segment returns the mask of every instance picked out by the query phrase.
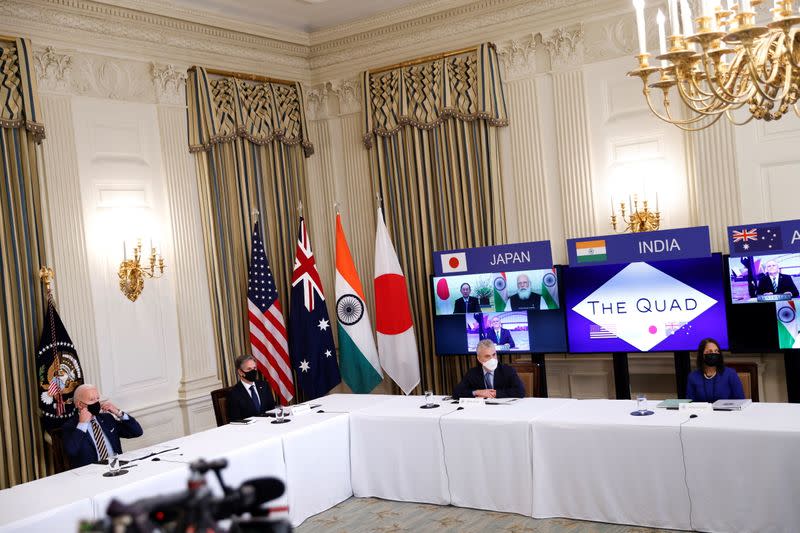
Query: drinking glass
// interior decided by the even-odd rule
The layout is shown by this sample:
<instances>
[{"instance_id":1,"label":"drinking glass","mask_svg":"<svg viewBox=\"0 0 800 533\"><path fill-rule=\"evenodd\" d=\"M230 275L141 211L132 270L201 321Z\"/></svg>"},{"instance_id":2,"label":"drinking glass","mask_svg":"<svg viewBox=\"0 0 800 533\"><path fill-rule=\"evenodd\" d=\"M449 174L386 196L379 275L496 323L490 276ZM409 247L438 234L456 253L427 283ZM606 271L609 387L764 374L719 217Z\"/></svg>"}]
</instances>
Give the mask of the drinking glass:
<instances>
[{"instance_id":1,"label":"drinking glass","mask_svg":"<svg viewBox=\"0 0 800 533\"><path fill-rule=\"evenodd\" d=\"M277 410L276 417L276 421L281 423L284 421L285 413L284 406L280 405Z\"/></svg>"},{"instance_id":2,"label":"drinking glass","mask_svg":"<svg viewBox=\"0 0 800 533\"><path fill-rule=\"evenodd\" d=\"M647 410L647 399L645 393L641 393L636 396L637 406L637 410L643 415Z\"/></svg>"},{"instance_id":3,"label":"drinking glass","mask_svg":"<svg viewBox=\"0 0 800 533\"><path fill-rule=\"evenodd\" d=\"M433 403L433 392L429 390L425 390L424 393L426 404L426 406L431 406Z\"/></svg>"},{"instance_id":4,"label":"drinking glass","mask_svg":"<svg viewBox=\"0 0 800 533\"><path fill-rule=\"evenodd\" d=\"M119 471L121 466L120 459L118 454L112 452L108 457L108 467L110 474L115 475Z\"/></svg>"}]
</instances>

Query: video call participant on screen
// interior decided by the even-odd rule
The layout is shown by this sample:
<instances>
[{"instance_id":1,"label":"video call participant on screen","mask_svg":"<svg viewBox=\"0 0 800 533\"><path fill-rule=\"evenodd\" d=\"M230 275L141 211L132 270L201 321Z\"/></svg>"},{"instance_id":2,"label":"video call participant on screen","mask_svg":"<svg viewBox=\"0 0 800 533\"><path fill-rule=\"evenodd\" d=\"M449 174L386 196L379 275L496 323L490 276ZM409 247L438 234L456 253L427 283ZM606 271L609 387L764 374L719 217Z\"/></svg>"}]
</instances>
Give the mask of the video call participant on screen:
<instances>
[{"instance_id":1,"label":"video call participant on screen","mask_svg":"<svg viewBox=\"0 0 800 533\"><path fill-rule=\"evenodd\" d=\"M485 338L492 341L499 350L508 350L515 347L515 343L508 329L502 328L502 324L499 317L496 316L491 318L491 328L485 331Z\"/></svg>"},{"instance_id":2,"label":"video call participant on screen","mask_svg":"<svg viewBox=\"0 0 800 533\"><path fill-rule=\"evenodd\" d=\"M539 309L540 305L541 296L531 290L531 284L528 276L524 274L517 275L517 293L510 296L509 300L511 305L512 310L526 309L530 308Z\"/></svg>"},{"instance_id":3,"label":"video call participant on screen","mask_svg":"<svg viewBox=\"0 0 800 533\"><path fill-rule=\"evenodd\" d=\"M757 295L784 294L791 294L792 298L796 298L800 297L798 290L791 276L780 273L780 268L775 260L769 260L765 265L766 274L760 277L757 287Z\"/></svg>"},{"instance_id":4,"label":"video call participant on screen","mask_svg":"<svg viewBox=\"0 0 800 533\"><path fill-rule=\"evenodd\" d=\"M471 290L471 286L466 282L461 285L460 290L462 297L455 301L453 314L463 314L471 312L480 312L481 310L478 298L476 297L470 296Z\"/></svg>"},{"instance_id":5,"label":"video call participant on screen","mask_svg":"<svg viewBox=\"0 0 800 533\"><path fill-rule=\"evenodd\" d=\"M455 387L452 395L454 398L473 397L489 399L494 398L523 398L525 394L525 388L516 371L510 366L498 363L495 343L488 339L483 339L478 343L477 354L478 366L474 367L467 371L461 382Z\"/></svg>"},{"instance_id":6,"label":"video call participant on screen","mask_svg":"<svg viewBox=\"0 0 800 533\"><path fill-rule=\"evenodd\" d=\"M720 351L718 342L710 337L701 341L698 350L696 363L697 369L689 374L687 385L687 398L697 402L714 402L721 399L744 399L743 385L736 371L729 367L724 366L723 356Z\"/></svg>"},{"instance_id":7,"label":"video call participant on screen","mask_svg":"<svg viewBox=\"0 0 800 533\"><path fill-rule=\"evenodd\" d=\"M257 379L258 373L255 359L250 355L241 355L234 361L240 381L229 390L227 398L227 410L229 420L240 420L261 414L274 408L275 404L271 390L265 382Z\"/></svg>"},{"instance_id":8,"label":"video call participant on screen","mask_svg":"<svg viewBox=\"0 0 800 533\"><path fill-rule=\"evenodd\" d=\"M133 417L119 409L109 401L100 401L99 391L94 385L82 384L76 388L74 393L75 413L62 427L64 449L68 457L71 468L76 468L99 461L106 461L111 454L122 454L120 438L135 438L143 435L142 427Z\"/></svg>"}]
</instances>

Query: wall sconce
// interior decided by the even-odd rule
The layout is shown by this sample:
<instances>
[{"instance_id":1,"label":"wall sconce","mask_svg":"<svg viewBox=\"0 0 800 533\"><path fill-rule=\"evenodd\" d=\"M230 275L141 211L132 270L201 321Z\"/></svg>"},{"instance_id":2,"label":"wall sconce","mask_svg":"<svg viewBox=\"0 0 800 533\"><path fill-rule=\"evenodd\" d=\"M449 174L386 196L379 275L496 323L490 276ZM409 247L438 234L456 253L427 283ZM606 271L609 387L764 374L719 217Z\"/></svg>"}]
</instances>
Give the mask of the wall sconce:
<instances>
[{"instance_id":1,"label":"wall sconce","mask_svg":"<svg viewBox=\"0 0 800 533\"><path fill-rule=\"evenodd\" d=\"M163 276L165 267L163 256L156 253L156 248L151 245L151 251L149 257L149 267L143 268L140 263L142 248L142 244L141 239L138 239L137 244L133 251L133 259L127 259L127 251L126 242L123 243L124 251L124 258L120 265L118 273L120 290L131 302L135 302L143 290L144 282L145 278L157 279Z\"/></svg>"},{"instance_id":2,"label":"wall sconce","mask_svg":"<svg viewBox=\"0 0 800 533\"><path fill-rule=\"evenodd\" d=\"M622 232L629 231L633 233L636 232L657 231L660 227L660 218L661 216L658 205L658 194L656 194L656 207L655 211L648 209L648 200L642 200L642 207L640 211L639 206L639 201L637 195L633 195L632 199L629 197L629 204L631 211L626 217L626 205L624 201L619 203L621 221L624 226ZM611 217L611 224L614 231L617 232L617 215L614 209L614 204L612 198L611 205L612 212Z\"/></svg>"}]
</instances>

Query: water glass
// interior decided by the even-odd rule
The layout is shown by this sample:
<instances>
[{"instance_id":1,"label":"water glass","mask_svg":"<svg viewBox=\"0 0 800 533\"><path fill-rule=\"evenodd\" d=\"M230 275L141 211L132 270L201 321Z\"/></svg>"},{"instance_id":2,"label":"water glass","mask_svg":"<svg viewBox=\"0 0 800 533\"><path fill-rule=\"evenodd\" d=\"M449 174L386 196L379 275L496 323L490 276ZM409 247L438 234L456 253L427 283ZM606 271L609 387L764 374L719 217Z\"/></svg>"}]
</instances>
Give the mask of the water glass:
<instances>
[{"instance_id":1,"label":"water glass","mask_svg":"<svg viewBox=\"0 0 800 533\"><path fill-rule=\"evenodd\" d=\"M108 457L108 469L111 474L115 474L119 471L121 466L120 459L118 454L111 452Z\"/></svg>"},{"instance_id":2,"label":"water glass","mask_svg":"<svg viewBox=\"0 0 800 533\"><path fill-rule=\"evenodd\" d=\"M276 415L276 421L278 422L282 422L284 421L285 413L284 406L280 405L277 410Z\"/></svg>"},{"instance_id":3,"label":"water glass","mask_svg":"<svg viewBox=\"0 0 800 533\"><path fill-rule=\"evenodd\" d=\"M433 403L433 392L429 390L425 390L424 393L426 404L426 406L431 406Z\"/></svg>"},{"instance_id":4,"label":"water glass","mask_svg":"<svg viewBox=\"0 0 800 533\"><path fill-rule=\"evenodd\" d=\"M640 413L644 413L648 410L647 407L647 399L645 394L643 393L637 395L636 399L637 403L637 409Z\"/></svg>"}]
</instances>

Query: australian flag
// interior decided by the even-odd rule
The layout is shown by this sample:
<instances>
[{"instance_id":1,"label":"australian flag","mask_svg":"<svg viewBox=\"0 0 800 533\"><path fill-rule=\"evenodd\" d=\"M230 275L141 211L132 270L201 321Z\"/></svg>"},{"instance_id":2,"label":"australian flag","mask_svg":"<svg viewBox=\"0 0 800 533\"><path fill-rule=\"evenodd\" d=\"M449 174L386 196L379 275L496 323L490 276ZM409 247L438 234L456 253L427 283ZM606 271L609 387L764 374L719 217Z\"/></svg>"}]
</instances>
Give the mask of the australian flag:
<instances>
[{"instance_id":1,"label":"australian flag","mask_svg":"<svg viewBox=\"0 0 800 533\"><path fill-rule=\"evenodd\" d=\"M782 248L782 236L780 226L759 226L751 228L742 228L739 230L733 230L730 237L731 247L732 254L751 254L754 252L776 252Z\"/></svg>"},{"instance_id":2,"label":"australian flag","mask_svg":"<svg viewBox=\"0 0 800 533\"><path fill-rule=\"evenodd\" d=\"M297 384L302 391L306 400L314 399L325 395L341 381L332 332L332 328L325 302L321 280L316 267L311 245L304 220L301 216L292 280L291 301L289 321L289 348L293 367L297 377Z\"/></svg>"}]
</instances>

